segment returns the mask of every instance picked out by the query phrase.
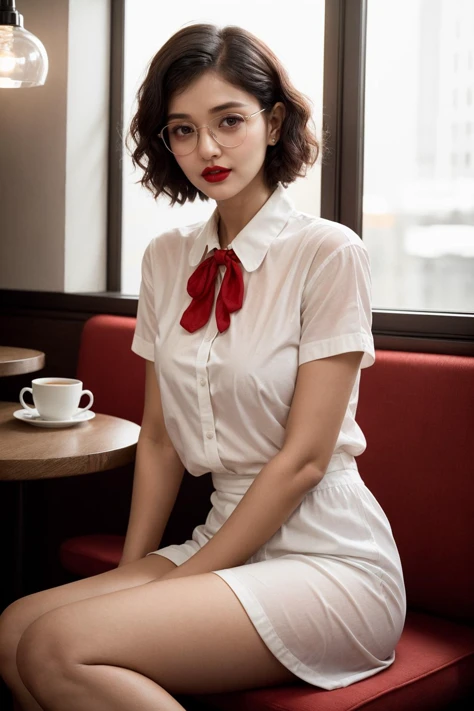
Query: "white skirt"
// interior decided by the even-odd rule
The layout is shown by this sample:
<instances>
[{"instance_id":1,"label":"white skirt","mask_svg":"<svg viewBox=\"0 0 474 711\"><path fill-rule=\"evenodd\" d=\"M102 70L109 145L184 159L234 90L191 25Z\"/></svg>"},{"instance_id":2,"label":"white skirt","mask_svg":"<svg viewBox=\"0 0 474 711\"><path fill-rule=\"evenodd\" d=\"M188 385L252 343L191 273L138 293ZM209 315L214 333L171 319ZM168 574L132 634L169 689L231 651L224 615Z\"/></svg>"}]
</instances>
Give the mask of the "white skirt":
<instances>
[{"instance_id":1,"label":"white skirt","mask_svg":"<svg viewBox=\"0 0 474 711\"><path fill-rule=\"evenodd\" d=\"M281 663L302 680L328 690L346 686L375 674L390 666L395 658L395 647L402 633L406 612L406 596L400 559L386 515L359 475L355 458L344 451L333 456L322 481L309 492L284 525L243 566L215 571L235 593L264 642ZM233 511L253 480L229 475L212 474L216 491L211 495L212 508L205 523L194 530L191 539L180 545L171 545L148 554L159 554L180 565L207 543Z\"/></svg>"}]
</instances>

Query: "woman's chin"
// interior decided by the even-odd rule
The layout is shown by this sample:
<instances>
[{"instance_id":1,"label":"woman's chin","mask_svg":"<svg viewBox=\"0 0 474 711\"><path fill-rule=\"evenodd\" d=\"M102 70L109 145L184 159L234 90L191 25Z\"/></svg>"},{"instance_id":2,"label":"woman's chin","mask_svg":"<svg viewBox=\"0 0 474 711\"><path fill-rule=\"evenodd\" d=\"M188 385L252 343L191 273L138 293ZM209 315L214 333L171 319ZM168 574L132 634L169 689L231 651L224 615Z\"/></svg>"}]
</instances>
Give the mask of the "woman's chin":
<instances>
[{"instance_id":1,"label":"woman's chin","mask_svg":"<svg viewBox=\"0 0 474 711\"><path fill-rule=\"evenodd\" d=\"M199 189L210 198L219 202L224 200L228 200L238 194L241 190L241 186L239 186L228 184L224 185L224 182L227 183L231 176L229 176L223 183L209 183L203 179L200 182Z\"/></svg>"}]
</instances>

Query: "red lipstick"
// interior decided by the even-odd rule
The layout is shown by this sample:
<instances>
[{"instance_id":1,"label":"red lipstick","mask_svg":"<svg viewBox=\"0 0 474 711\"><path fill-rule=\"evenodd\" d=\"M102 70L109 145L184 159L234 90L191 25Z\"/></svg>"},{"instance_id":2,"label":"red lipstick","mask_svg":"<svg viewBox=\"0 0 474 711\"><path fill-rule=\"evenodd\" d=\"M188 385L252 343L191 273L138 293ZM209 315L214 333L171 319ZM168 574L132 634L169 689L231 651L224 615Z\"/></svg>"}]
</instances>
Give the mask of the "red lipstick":
<instances>
[{"instance_id":1,"label":"red lipstick","mask_svg":"<svg viewBox=\"0 0 474 711\"><path fill-rule=\"evenodd\" d=\"M216 166L206 167L201 174L207 182L211 182L212 183L216 182L220 182L226 179L232 170L217 165Z\"/></svg>"}]
</instances>

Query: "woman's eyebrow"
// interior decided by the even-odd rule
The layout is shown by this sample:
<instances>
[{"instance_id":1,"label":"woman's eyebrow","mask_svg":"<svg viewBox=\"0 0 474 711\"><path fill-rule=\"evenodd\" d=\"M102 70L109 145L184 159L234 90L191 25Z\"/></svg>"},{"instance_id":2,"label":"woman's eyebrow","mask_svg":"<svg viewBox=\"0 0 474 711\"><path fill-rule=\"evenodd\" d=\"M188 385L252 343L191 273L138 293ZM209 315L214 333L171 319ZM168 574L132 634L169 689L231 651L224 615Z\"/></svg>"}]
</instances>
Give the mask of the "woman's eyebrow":
<instances>
[{"instance_id":1,"label":"woman's eyebrow","mask_svg":"<svg viewBox=\"0 0 474 711\"><path fill-rule=\"evenodd\" d=\"M236 101L231 101L217 106L209 110L209 113L217 113L231 108L242 107L246 107L249 105L242 102ZM180 113L172 113L168 115L167 120L176 119L189 119L192 117L188 114Z\"/></svg>"}]
</instances>

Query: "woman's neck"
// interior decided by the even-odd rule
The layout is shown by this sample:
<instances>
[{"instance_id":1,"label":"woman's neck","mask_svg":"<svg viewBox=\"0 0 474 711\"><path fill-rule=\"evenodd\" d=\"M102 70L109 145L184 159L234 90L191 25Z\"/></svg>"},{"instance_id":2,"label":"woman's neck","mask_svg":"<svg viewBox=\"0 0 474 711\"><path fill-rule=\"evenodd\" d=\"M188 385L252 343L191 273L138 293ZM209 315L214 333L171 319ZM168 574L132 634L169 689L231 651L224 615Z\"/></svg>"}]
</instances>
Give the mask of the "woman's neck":
<instances>
[{"instance_id":1,"label":"woman's neck","mask_svg":"<svg viewBox=\"0 0 474 711\"><path fill-rule=\"evenodd\" d=\"M218 233L221 249L225 249L259 211L273 192L262 183L256 186L253 180L247 187L231 199L223 201L219 201L217 204L219 216L218 225Z\"/></svg>"}]
</instances>

